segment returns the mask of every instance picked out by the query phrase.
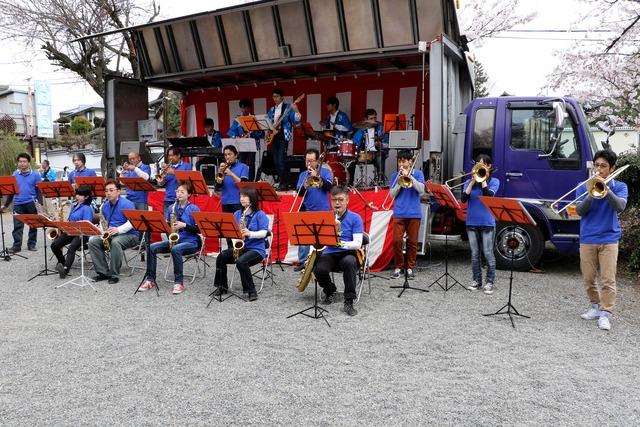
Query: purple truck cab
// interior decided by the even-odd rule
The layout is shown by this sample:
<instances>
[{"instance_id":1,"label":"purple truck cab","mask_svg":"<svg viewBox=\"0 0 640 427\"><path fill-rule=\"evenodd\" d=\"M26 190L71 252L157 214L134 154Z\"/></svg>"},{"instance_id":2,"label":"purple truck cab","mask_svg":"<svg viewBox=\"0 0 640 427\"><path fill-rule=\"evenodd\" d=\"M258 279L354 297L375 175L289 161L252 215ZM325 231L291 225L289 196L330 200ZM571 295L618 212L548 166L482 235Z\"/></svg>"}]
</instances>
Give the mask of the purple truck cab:
<instances>
[{"instance_id":1,"label":"purple truck cab","mask_svg":"<svg viewBox=\"0 0 640 427\"><path fill-rule=\"evenodd\" d=\"M514 254L514 269L525 271L538 264L546 241L550 241L562 252L577 252L579 245L579 217L569 210L557 215L551 207L552 203L588 177L592 166L592 159L597 147L582 108L576 100L570 98L514 97L476 98L465 109L464 151L462 162L464 171L470 171L478 154L489 154L493 160L494 174L500 181L499 197L515 198L521 200L536 222L538 226L518 226L515 234L520 244ZM511 256L506 252L507 233L505 224L497 224L495 250L498 267L508 268Z\"/></svg>"}]
</instances>

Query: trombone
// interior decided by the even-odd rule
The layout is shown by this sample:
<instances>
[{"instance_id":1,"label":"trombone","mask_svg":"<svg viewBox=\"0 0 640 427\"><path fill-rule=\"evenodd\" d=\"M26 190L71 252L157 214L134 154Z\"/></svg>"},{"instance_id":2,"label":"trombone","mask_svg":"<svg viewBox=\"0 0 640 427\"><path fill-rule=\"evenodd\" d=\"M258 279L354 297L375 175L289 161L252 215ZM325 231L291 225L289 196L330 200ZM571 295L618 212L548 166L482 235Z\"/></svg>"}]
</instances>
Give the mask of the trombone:
<instances>
[{"instance_id":1,"label":"trombone","mask_svg":"<svg viewBox=\"0 0 640 427\"><path fill-rule=\"evenodd\" d=\"M603 199L607 194L609 190L608 183L627 169L631 164L627 164L616 170L605 179L597 175L593 175L588 179L581 182L550 205L554 213L559 214L564 211L570 206L579 201L584 197L588 195L595 199ZM558 210L558 206L562 200L577 190L582 185L586 185L586 191L579 195L574 199Z\"/></svg>"},{"instance_id":2,"label":"trombone","mask_svg":"<svg viewBox=\"0 0 640 427\"><path fill-rule=\"evenodd\" d=\"M413 187L413 182L411 177L419 152L416 152L411 160L411 165L406 174L407 175L403 175L401 170L406 168L400 168L396 177L393 183L388 187L390 191L398 183L403 188L407 189ZM381 205L381 210L386 210L390 209L390 206L385 206L390 193L389 191L386 196ZM395 197L391 199L394 201Z\"/></svg>"},{"instance_id":3,"label":"trombone","mask_svg":"<svg viewBox=\"0 0 640 427\"><path fill-rule=\"evenodd\" d=\"M481 183L487 180L491 172L495 172L496 169L490 169L482 163L476 162L473 167L471 171L468 173L457 176L445 181L445 185L451 189L453 189L464 185L464 180L457 184L452 186L449 183L465 177L471 175L473 180L477 183Z\"/></svg>"},{"instance_id":4,"label":"trombone","mask_svg":"<svg viewBox=\"0 0 640 427\"><path fill-rule=\"evenodd\" d=\"M317 168L318 174L317 176L308 176L305 181L309 187L318 189L322 187L323 183L320 173L325 155L323 152L320 156L318 166ZM302 185L298 190L295 195L293 203L289 212L290 213L292 212L295 206L301 192L305 185ZM301 202L298 208L298 211L304 202L304 198L306 197L306 191ZM307 169L310 173L311 168Z\"/></svg>"}]
</instances>

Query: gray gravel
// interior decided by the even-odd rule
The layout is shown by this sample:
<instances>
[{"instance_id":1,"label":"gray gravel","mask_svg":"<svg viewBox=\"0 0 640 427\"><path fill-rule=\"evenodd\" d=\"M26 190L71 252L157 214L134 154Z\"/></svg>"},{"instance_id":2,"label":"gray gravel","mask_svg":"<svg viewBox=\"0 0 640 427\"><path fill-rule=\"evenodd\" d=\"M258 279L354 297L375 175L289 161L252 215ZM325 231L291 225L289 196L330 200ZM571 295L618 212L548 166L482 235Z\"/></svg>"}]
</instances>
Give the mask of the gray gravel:
<instances>
[{"instance_id":1,"label":"gray gravel","mask_svg":"<svg viewBox=\"0 0 640 427\"><path fill-rule=\"evenodd\" d=\"M284 273L277 270L277 286L266 285L257 303L246 303L234 298L205 308L213 279L212 270L180 296L170 295L170 283L162 287L160 299L152 292L132 296L142 273L113 285L99 283L97 293L88 288L53 288L60 282L56 275L25 281L43 267L42 240L37 253L25 252L29 260L0 261L4 290L0 303L0 421L2 425L300 424L304 425L393 424L533 425L538 424L589 425L637 425L640 420L638 353L640 323L639 290L621 280L617 307L611 332L598 331L595 322L582 321L578 315L587 307L576 258L564 257L548 261L546 274L515 273L514 306L532 319L517 319L513 330L507 316L486 318L480 315L498 310L507 300L508 272L499 271L496 292L491 296L456 288L446 293L434 287L430 293L408 291L399 299L387 280L372 279L373 294L364 293L357 316L351 319L341 312L341 302L329 307L330 328L321 320L285 317L313 303L311 288L301 295L293 287L299 275L286 266ZM465 247L457 245L450 266L451 274L466 284L471 273ZM421 269L413 284L423 286L442 273L444 264ZM442 245L434 244L433 262L442 261Z\"/></svg>"}]
</instances>

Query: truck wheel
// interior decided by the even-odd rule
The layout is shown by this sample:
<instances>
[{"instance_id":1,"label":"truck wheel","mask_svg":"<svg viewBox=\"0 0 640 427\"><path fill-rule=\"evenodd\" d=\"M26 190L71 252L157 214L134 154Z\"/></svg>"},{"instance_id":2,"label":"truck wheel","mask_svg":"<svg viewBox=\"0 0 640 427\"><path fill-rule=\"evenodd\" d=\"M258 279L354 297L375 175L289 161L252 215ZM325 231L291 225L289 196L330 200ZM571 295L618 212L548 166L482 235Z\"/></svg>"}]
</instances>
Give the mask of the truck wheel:
<instances>
[{"instance_id":1,"label":"truck wheel","mask_svg":"<svg viewBox=\"0 0 640 427\"><path fill-rule=\"evenodd\" d=\"M511 252L510 247L516 248L513 251L513 267L514 271L528 271L532 268L537 265L542 256L545 241L541 230L537 227L529 225L516 225L514 230L511 226L504 223L498 223L496 229L496 236L494 248L497 269L504 270L509 270L511 266Z\"/></svg>"}]
</instances>

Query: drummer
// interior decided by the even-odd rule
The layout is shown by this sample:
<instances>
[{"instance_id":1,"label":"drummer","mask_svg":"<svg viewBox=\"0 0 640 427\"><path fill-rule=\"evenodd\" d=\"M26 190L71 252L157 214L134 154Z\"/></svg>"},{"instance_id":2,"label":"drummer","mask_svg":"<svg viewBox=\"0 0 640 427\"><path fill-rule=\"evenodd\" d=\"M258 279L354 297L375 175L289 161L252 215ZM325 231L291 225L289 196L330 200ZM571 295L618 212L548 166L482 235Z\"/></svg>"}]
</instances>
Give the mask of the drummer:
<instances>
[{"instance_id":1,"label":"drummer","mask_svg":"<svg viewBox=\"0 0 640 427\"><path fill-rule=\"evenodd\" d=\"M335 138L340 139L348 139L352 132L352 128L350 120L348 116L345 112L339 110L339 105L340 103L337 97L333 96L328 98L325 104L326 106L327 116L323 124L324 129L334 131L335 133ZM335 151L338 142L334 140L333 143L329 143L327 147L327 151Z\"/></svg>"},{"instance_id":2,"label":"drummer","mask_svg":"<svg viewBox=\"0 0 640 427\"><path fill-rule=\"evenodd\" d=\"M388 134L385 134L383 125L377 119L377 113L375 109L369 108L365 112L363 121L353 124L357 130L353 136L353 141L356 145L359 153L371 153L361 157L366 157L368 162L372 163L375 169L378 180L385 175L385 163L388 156L389 149L388 142ZM355 163L350 168L350 174L353 175L351 168L355 169Z\"/></svg>"}]
</instances>

